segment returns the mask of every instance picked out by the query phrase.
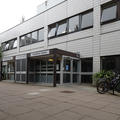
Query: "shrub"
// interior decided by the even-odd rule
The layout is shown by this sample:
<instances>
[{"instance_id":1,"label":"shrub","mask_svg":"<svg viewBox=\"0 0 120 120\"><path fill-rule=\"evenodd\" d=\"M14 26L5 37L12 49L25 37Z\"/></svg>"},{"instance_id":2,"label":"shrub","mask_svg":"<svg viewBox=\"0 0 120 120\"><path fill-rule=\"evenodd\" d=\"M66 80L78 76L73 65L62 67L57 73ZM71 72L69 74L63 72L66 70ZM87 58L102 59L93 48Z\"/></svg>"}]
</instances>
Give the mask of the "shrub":
<instances>
[{"instance_id":1,"label":"shrub","mask_svg":"<svg viewBox=\"0 0 120 120\"><path fill-rule=\"evenodd\" d=\"M113 71L107 71L103 70L99 72L94 74L93 77L95 84L96 84L100 81L98 80L105 79L109 82L110 82L115 75Z\"/></svg>"}]
</instances>

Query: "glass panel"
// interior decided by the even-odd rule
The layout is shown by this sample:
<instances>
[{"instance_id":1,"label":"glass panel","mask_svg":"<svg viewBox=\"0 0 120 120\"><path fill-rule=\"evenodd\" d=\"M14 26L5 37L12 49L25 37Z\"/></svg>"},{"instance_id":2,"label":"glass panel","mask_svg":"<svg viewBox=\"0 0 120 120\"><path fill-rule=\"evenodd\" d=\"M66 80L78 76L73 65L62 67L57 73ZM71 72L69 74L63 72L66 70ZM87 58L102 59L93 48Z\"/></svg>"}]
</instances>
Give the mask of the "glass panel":
<instances>
[{"instance_id":1,"label":"glass panel","mask_svg":"<svg viewBox=\"0 0 120 120\"><path fill-rule=\"evenodd\" d=\"M54 69L53 62L52 62L48 60L48 62L47 67L48 65L47 70L49 71L53 71Z\"/></svg>"},{"instance_id":2,"label":"glass panel","mask_svg":"<svg viewBox=\"0 0 120 120\"><path fill-rule=\"evenodd\" d=\"M16 81L20 81L20 76L21 78L20 74L16 74Z\"/></svg>"},{"instance_id":3,"label":"glass panel","mask_svg":"<svg viewBox=\"0 0 120 120\"><path fill-rule=\"evenodd\" d=\"M73 74L73 83L77 83L78 82L79 76L78 74Z\"/></svg>"},{"instance_id":4,"label":"glass panel","mask_svg":"<svg viewBox=\"0 0 120 120\"><path fill-rule=\"evenodd\" d=\"M46 83L46 74L41 74L41 78L40 82L45 83Z\"/></svg>"},{"instance_id":5,"label":"glass panel","mask_svg":"<svg viewBox=\"0 0 120 120\"><path fill-rule=\"evenodd\" d=\"M54 78L53 74L48 74L47 77L47 83L53 83L53 76Z\"/></svg>"},{"instance_id":6,"label":"glass panel","mask_svg":"<svg viewBox=\"0 0 120 120\"><path fill-rule=\"evenodd\" d=\"M12 49L13 49L14 40L10 41L9 42L9 50Z\"/></svg>"},{"instance_id":7,"label":"glass panel","mask_svg":"<svg viewBox=\"0 0 120 120\"><path fill-rule=\"evenodd\" d=\"M9 50L9 43L6 43L5 50Z\"/></svg>"},{"instance_id":8,"label":"glass panel","mask_svg":"<svg viewBox=\"0 0 120 120\"><path fill-rule=\"evenodd\" d=\"M21 36L23 37L20 37L20 46L25 46L26 45L26 41L25 36Z\"/></svg>"},{"instance_id":9,"label":"glass panel","mask_svg":"<svg viewBox=\"0 0 120 120\"><path fill-rule=\"evenodd\" d=\"M42 30L39 30L39 41L43 41L44 39L44 29L40 29Z\"/></svg>"},{"instance_id":10,"label":"glass panel","mask_svg":"<svg viewBox=\"0 0 120 120\"><path fill-rule=\"evenodd\" d=\"M71 66L70 61L71 60L64 59L64 71L70 71Z\"/></svg>"},{"instance_id":11,"label":"glass panel","mask_svg":"<svg viewBox=\"0 0 120 120\"><path fill-rule=\"evenodd\" d=\"M46 71L47 65L46 67L46 62L47 61L43 60L41 62L41 71Z\"/></svg>"},{"instance_id":12,"label":"glass panel","mask_svg":"<svg viewBox=\"0 0 120 120\"><path fill-rule=\"evenodd\" d=\"M81 82L84 83L92 83L92 75L82 75L81 78Z\"/></svg>"},{"instance_id":13,"label":"glass panel","mask_svg":"<svg viewBox=\"0 0 120 120\"><path fill-rule=\"evenodd\" d=\"M6 44L7 43L2 43L2 51L5 51L6 49L5 50Z\"/></svg>"},{"instance_id":14,"label":"glass panel","mask_svg":"<svg viewBox=\"0 0 120 120\"><path fill-rule=\"evenodd\" d=\"M36 60L35 65L35 70L36 72L40 72L40 61L38 60Z\"/></svg>"},{"instance_id":15,"label":"glass panel","mask_svg":"<svg viewBox=\"0 0 120 120\"><path fill-rule=\"evenodd\" d=\"M22 59L21 62L22 66L21 64L21 71L26 71L26 59Z\"/></svg>"},{"instance_id":16,"label":"glass panel","mask_svg":"<svg viewBox=\"0 0 120 120\"><path fill-rule=\"evenodd\" d=\"M74 32L79 30L79 16L76 16L69 19L69 32Z\"/></svg>"},{"instance_id":17,"label":"glass panel","mask_svg":"<svg viewBox=\"0 0 120 120\"><path fill-rule=\"evenodd\" d=\"M105 70L111 70L117 72L119 72L120 74L120 56L110 56L108 57L102 57L102 69Z\"/></svg>"},{"instance_id":18,"label":"glass panel","mask_svg":"<svg viewBox=\"0 0 120 120\"><path fill-rule=\"evenodd\" d=\"M38 42L38 31L34 31L36 32L32 32L32 43L34 43Z\"/></svg>"},{"instance_id":19,"label":"glass panel","mask_svg":"<svg viewBox=\"0 0 120 120\"><path fill-rule=\"evenodd\" d=\"M61 35L66 33L67 31L67 20L63 21L59 23L58 22L58 26L57 35Z\"/></svg>"},{"instance_id":20,"label":"glass panel","mask_svg":"<svg viewBox=\"0 0 120 120\"><path fill-rule=\"evenodd\" d=\"M79 72L78 67L79 69L78 65L78 61L77 60L73 60L73 72Z\"/></svg>"},{"instance_id":21,"label":"glass panel","mask_svg":"<svg viewBox=\"0 0 120 120\"><path fill-rule=\"evenodd\" d=\"M13 48L16 48L17 46L17 40L15 40L13 44Z\"/></svg>"},{"instance_id":22,"label":"glass panel","mask_svg":"<svg viewBox=\"0 0 120 120\"><path fill-rule=\"evenodd\" d=\"M85 28L93 26L93 11L91 12L89 12L82 15L82 20L81 27L82 29Z\"/></svg>"},{"instance_id":23,"label":"glass panel","mask_svg":"<svg viewBox=\"0 0 120 120\"><path fill-rule=\"evenodd\" d=\"M84 58L86 59L81 59L81 71L84 72L92 72L93 70L93 59L91 58Z\"/></svg>"},{"instance_id":24,"label":"glass panel","mask_svg":"<svg viewBox=\"0 0 120 120\"><path fill-rule=\"evenodd\" d=\"M103 22L115 19L117 16L117 6L115 5L113 6L108 8L104 8L102 11L102 13L101 22Z\"/></svg>"},{"instance_id":25,"label":"glass panel","mask_svg":"<svg viewBox=\"0 0 120 120\"><path fill-rule=\"evenodd\" d=\"M63 83L70 83L70 74L64 74L63 77Z\"/></svg>"},{"instance_id":26,"label":"glass panel","mask_svg":"<svg viewBox=\"0 0 120 120\"><path fill-rule=\"evenodd\" d=\"M52 26L49 26L49 31L48 38L54 37L56 32L56 24Z\"/></svg>"},{"instance_id":27,"label":"glass panel","mask_svg":"<svg viewBox=\"0 0 120 120\"><path fill-rule=\"evenodd\" d=\"M20 65L21 67L20 63L20 60L16 60L16 71L20 71Z\"/></svg>"},{"instance_id":28,"label":"glass panel","mask_svg":"<svg viewBox=\"0 0 120 120\"><path fill-rule=\"evenodd\" d=\"M29 45L31 42L31 34L27 34L26 36L25 34L26 45Z\"/></svg>"}]
</instances>

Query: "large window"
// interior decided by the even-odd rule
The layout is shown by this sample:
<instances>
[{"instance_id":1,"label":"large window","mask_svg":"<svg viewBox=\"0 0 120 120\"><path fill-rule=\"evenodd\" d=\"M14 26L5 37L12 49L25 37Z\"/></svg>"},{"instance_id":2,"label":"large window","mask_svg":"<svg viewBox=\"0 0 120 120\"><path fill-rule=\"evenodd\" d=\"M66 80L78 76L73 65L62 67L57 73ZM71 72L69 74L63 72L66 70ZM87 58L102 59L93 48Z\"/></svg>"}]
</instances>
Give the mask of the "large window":
<instances>
[{"instance_id":1,"label":"large window","mask_svg":"<svg viewBox=\"0 0 120 120\"><path fill-rule=\"evenodd\" d=\"M50 25L49 28L48 38L50 38L55 37L56 31L56 24L52 25Z\"/></svg>"},{"instance_id":2,"label":"large window","mask_svg":"<svg viewBox=\"0 0 120 120\"><path fill-rule=\"evenodd\" d=\"M79 16L76 16L69 19L69 32L74 32L79 30Z\"/></svg>"},{"instance_id":3,"label":"large window","mask_svg":"<svg viewBox=\"0 0 120 120\"><path fill-rule=\"evenodd\" d=\"M58 23L57 36L65 34L67 31L67 20L65 20L63 21Z\"/></svg>"},{"instance_id":4,"label":"large window","mask_svg":"<svg viewBox=\"0 0 120 120\"><path fill-rule=\"evenodd\" d=\"M107 6L106 6L102 8L102 11L101 22L105 22L113 20L117 18L117 5L115 4Z\"/></svg>"},{"instance_id":5,"label":"large window","mask_svg":"<svg viewBox=\"0 0 120 120\"><path fill-rule=\"evenodd\" d=\"M6 42L2 43L2 51L10 50L16 48L17 46L17 38L10 40Z\"/></svg>"},{"instance_id":6,"label":"large window","mask_svg":"<svg viewBox=\"0 0 120 120\"><path fill-rule=\"evenodd\" d=\"M81 25L81 29L83 29L88 28L93 26L93 11L89 11L91 12L86 12L81 15L81 20L82 18Z\"/></svg>"},{"instance_id":7,"label":"large window","mask_svg":"<svg viewBox=\"0 0 120 120\"><path fill-rule=\"evenodd\" d=\"M37 42L45 40L44 39L44 29L39 29L41 30L37 30L27 34L20 37L20 46L22 47L23 46L32 44Z\"/></svg>"}]
</instances>

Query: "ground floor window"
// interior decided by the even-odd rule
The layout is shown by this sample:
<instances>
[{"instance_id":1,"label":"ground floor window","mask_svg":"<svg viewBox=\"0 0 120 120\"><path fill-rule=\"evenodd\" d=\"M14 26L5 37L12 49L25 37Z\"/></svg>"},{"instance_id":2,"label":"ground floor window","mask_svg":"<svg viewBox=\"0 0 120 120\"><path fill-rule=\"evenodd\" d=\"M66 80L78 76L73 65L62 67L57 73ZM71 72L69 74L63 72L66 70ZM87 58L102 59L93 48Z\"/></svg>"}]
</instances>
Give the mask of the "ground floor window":
<instances>
[{"instance_id":1,"label":"ground floor window","mask_svg":"<svg viewBox=\"0 0 120 120\"><path fill-rule=\"evenodd\" d=\"M104 70L110 70L120 72L120 56L104 56L106 57L101 57L101 69Z\"/></svg>"},{"instance_id":2,"label":"ground floor window","mask_svg":"<svg viewBox=\"0 0 120 120\"><path fill-rule=\"evenodd\" d=\"M92 75L82 75L81 78L81 83L92 83Z\"/></svg>"}]
</instances>

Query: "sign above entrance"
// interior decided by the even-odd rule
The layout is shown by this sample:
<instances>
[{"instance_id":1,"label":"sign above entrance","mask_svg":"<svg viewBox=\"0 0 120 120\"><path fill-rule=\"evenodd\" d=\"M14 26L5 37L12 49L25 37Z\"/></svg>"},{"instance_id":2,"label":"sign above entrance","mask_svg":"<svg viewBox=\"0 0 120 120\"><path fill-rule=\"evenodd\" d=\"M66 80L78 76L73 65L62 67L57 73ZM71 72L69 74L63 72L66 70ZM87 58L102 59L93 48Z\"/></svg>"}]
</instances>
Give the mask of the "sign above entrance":
<instances>
[{"instance_id":1,"label":"sign above entrance","mask_svg":"<svg viewBox=\"0 0 120 120\"><path fill-rule=\"evenodd\" d=\"M50 51L49 50L45 50L43 51L42 51L31 53L30 57L31 56L32 57L39 56L46 55L50 54Z\"/></svg>"},{"instance_id":2,"label":"sign above entrance","mask_svg":"<svg viewBox=\"0 0 120 120\"><path fill-rule=\"evenodd\" d=\"M3 57L2 61L8 61L13 60L13 57Z\"/></svg>"},{"instance_id":3,"label":"sign above entrance","mask_svg":"<svg viewBox=\"0 0 120 120\"><path fill-rule=\"evenodd\" d=\"M27 55L25 53L24 55L20 55L16 56L16 60L22 59L26 59L27 57Z\"/></svg>"}]
</instances>

